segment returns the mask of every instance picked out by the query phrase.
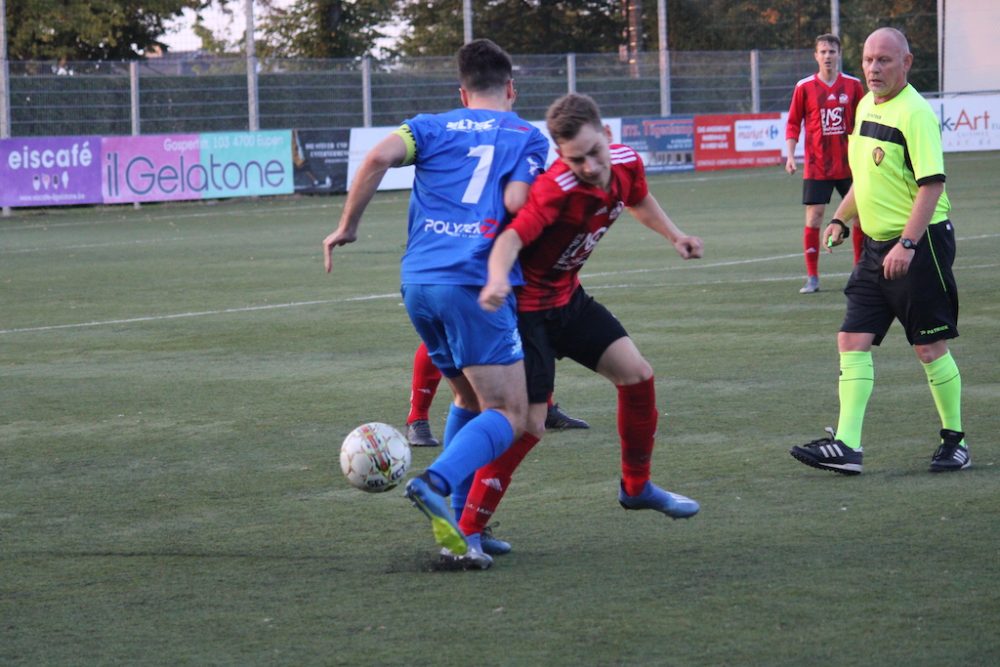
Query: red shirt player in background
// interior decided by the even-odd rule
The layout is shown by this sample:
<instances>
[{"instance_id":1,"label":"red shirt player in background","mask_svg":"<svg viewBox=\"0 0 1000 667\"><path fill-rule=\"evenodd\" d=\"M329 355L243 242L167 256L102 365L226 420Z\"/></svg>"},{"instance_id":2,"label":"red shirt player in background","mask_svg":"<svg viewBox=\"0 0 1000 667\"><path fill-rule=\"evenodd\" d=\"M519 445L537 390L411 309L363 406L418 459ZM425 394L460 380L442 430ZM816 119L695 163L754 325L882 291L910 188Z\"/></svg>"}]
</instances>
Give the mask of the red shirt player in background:
<instances>
[{"instance_id":1,"label":"red shirt player in background","mask_svg":"<svg viewBox=\"0 0 1000 667\"><path fill-rule=\"evenodd\" d=\"M515 468L543 435L547 400L554 383L556 358L568 357L607 378L616 386L618 430L621 444L621 483L618 499L625 509L653 509L676 519L690 517L699 511L698 502L655 486L650 479L650 464L658 418L652 369L621 324L608 310L586 293L579 281L578 272L606 232L626 207L640 223L664 237L684 260L702 256L702 241L679 230L648 191L643 164L637 153L628 146L610 143L610 132L603 125L596 103L586 95L570 94L553 103L545 116L549 132L558 149L559 159L535 181L526 204L496 241L490 255L488 281L480 293L479 302L487 310L497 309L510 294L509 269L520 258L525 284L517 289L518 325L524 350L529 402L527 431L505 454L477 471L459 524L464 534L472 535L483 530L506 491ZM488 567L491 561L471 551L463 558L469 567Z\"/></svg>"},{"instance_id":2,"label":"red shirt player in background","mask_svg":"<svg viewBox=\"0 0 1000 667\"><path fill-rule=\"evenodd\" d=\"M847 157L847 138L853 129L856 106L864 94L860 79L839 72L840 40L830 33L816 37L814 56L819 66L819 72L798 82L794 91L787 119L786 134L786 170L790 175L796 172L795 149L803 121L805 125L803 203L806 207L803 241L807 280L800 293L807 294L819 291L818 259L820 248L820 231L826 204L830 203L834 187L843 198L852 183ZM855 219L854 253L856 263L861 251L862 232Z\"/></svg>"}]
</instances>

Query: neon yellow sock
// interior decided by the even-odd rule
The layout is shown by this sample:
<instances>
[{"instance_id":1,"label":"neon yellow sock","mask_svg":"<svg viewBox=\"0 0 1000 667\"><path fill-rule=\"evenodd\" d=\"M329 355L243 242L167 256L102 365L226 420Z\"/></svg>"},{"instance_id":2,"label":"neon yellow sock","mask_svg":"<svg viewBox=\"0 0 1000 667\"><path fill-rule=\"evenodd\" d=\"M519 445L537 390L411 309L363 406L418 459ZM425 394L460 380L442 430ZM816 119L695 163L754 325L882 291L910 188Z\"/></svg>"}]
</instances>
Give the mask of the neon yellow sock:
<instances>
[{"instance_id":1,"label":"neon yellow sock","mask_svg":"<svg viewBox=\"0 0 1000 667\"><path fill-rule=\"evenodd\" d=\"M934 401L941 420L942 428L955 431L962 432L961 410L961 376L958 368L950 351L934 361L923 365Z\"/></svg>"},{"instance_id":2,"label":"neon yellow sock","mask_svg":"<svg viewBox=\"0 0 1000 667\"><path fill-rule=\"evenodd\" d=\"M839 389L840 411L838 424L835 437L849 447L856 449L861 447L862 426L868 402L873 390L874 380L874 370L871 352L852 351L840 353L840 368Z\"/></svg>"}]
</instances>

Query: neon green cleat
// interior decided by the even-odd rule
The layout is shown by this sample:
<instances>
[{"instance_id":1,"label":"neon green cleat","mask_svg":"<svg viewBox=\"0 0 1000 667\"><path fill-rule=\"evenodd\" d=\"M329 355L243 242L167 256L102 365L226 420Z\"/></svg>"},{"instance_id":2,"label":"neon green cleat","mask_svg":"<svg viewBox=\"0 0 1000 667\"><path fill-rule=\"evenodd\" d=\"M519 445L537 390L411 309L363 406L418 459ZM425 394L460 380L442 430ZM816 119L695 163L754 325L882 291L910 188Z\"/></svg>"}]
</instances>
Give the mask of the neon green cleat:
<instances>
[{"instance_id":1,"label":"neon green cleat","mask_svg":"<svg viewBox=\"0 0 1000 667\"><path fill-rule=\"evenodd\" d=\"M423 476L411 479L406 486L405 495L414 505L430 519L433 534L437 543L458 557L466 554L468 550L467 540L455 521L451 510L445 502L444 498L433 490Z\"/></svg>"}]
</instances>

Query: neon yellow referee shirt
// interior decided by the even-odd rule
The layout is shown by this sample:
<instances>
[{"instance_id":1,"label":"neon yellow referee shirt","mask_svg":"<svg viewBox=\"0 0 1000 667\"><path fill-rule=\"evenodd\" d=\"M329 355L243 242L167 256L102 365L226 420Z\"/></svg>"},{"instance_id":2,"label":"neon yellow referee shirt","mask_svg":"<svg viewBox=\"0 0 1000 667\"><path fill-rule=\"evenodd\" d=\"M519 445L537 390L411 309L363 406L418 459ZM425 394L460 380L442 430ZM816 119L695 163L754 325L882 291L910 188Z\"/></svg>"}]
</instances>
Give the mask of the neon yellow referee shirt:
<instances>
[{"instance_id":1,"label":"neon yellow referee shirt","mask_svg":"<svg viewBox=\"0 0 1000 667\"><path fill-rule=\"evenodd\" d=\"M886 241L900 236L910 215L919 185L934 182L945 182L940 126L931 105L908 83L905 88L891 100L877 105L871 92L860 100L857 110L854 130L849 138L848 155L853 177L854 194L862 227L869 236L878 241ZM930 222L935 224L947 219L951 206L946 193L942 193Z\"/></svg>"}]
</instances>

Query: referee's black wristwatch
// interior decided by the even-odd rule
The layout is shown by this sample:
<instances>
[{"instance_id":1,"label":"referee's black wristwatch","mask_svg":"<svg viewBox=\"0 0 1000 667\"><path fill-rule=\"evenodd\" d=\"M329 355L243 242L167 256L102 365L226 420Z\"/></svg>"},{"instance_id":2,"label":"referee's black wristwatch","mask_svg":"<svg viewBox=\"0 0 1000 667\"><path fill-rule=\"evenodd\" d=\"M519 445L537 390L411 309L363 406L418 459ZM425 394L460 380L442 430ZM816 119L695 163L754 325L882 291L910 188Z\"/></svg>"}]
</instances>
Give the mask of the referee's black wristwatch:
<instances>
[{"instance_id":1,"label":"referee's black wristwatch","mask_svg":"<svg viewBox=\"0 0 1000 667\"><path fill-rule=\"evenodd\" d=\"M904 249L911 250L916 250L918 243L908 238L900 237L899 243Z\"/></svg>"}]
</instances>

